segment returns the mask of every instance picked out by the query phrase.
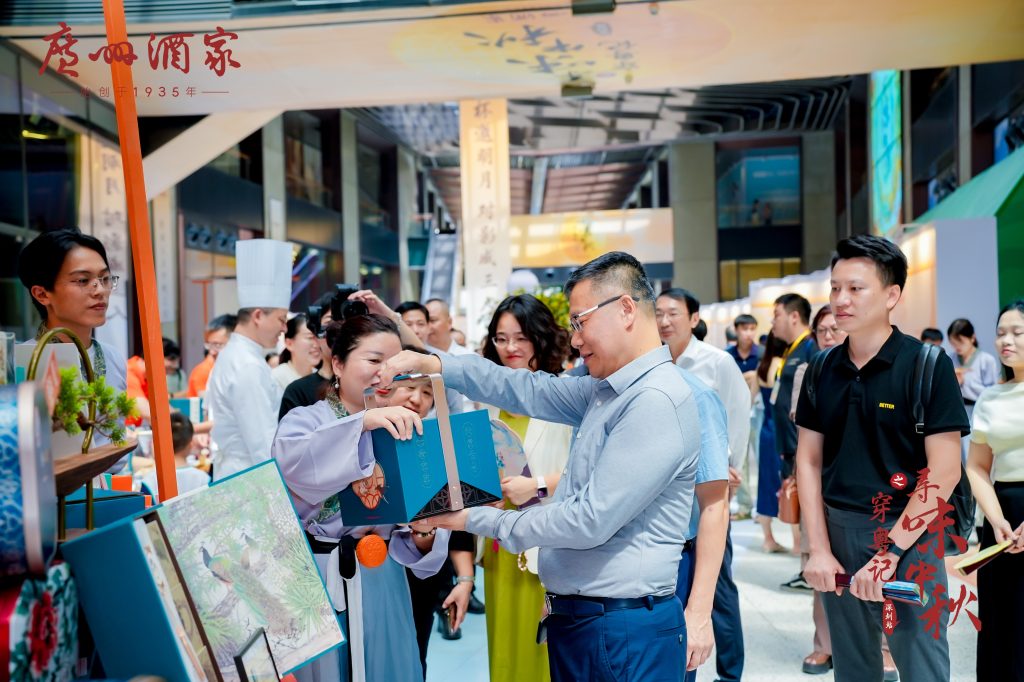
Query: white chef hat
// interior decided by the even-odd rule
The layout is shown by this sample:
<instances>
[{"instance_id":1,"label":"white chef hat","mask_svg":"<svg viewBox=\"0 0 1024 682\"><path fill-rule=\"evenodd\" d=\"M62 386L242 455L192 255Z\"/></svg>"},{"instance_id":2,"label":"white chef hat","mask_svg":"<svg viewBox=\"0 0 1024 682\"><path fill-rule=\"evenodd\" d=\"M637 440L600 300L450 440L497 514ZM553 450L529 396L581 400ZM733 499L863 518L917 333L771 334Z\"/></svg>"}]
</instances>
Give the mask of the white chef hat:
<instances>
[{"instance_id":1,"label":"white chef hat","mask_svg":"<svg viewBox=\"0 0 1024 682\"><path fill-rule=\"evenodd\" d=\"M251 239L236 241L236 265L239 308L289 308L291 302L293 253L291 245L282 241L267 239Z\"/></svg>"}]
</instances>

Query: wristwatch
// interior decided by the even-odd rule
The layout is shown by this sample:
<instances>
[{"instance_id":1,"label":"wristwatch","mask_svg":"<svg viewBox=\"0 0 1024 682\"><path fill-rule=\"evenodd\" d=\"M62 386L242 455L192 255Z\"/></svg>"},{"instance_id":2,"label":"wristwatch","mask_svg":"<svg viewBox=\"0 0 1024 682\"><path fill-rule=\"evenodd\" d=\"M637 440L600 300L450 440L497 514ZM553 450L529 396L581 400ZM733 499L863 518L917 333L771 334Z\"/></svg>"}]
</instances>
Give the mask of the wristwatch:
<instances>
[{"instance_id":1,"label":"wristwatch","mask_svg":"<svg viewBox=\"0 0 1024 682\"><path fill-rule=\"evenodd\" d=\"M475 576L459 576L455 579L457 584L462 583L475 583Z\"/></svg>"},{"instance_id":2,"label":"wristwatch","mask_svg":"<svg viewBox=\"0 0 1024 682\"><path fill-rule=\"evenodd\" d=\"M538 489L537 490L537 499L543 499L549 496L547 485L543 476L537 476L536 479Z\"/></svg>"}]
</instances>

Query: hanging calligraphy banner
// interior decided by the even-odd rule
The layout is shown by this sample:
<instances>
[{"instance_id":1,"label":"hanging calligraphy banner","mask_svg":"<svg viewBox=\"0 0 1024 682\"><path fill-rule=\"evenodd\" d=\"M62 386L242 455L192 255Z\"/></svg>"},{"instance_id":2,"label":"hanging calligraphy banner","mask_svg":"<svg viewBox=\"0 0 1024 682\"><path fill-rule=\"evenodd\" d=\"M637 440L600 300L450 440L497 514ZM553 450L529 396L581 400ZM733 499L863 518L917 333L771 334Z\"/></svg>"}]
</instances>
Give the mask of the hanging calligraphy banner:
<instances>
[{"instance_id":1,"label":"hanging calligraphy banner","mask_svg":"<svg viewBox=\"0 0 1024 682\"><path fill-rule=\"evenodd\" d=\"M469 339L478 340L485 334L491 313L506 293L506 284L511 271L509 232L510 214L510 173L507 102L503 99L465 100L460 102L460 120L462 239Z\"/></svg>"},{"instance_id":2,"label":"hanging calligraphy banner","mask_svg":"<svg viewBox=\"0 0 1024 682\"><path fill-rule=\"evenodd\" d=\"M121 277L119 285L110 295L105 325L96 329L96 338L117 348L128 357L128 322L130 314L128 297L132 275L125 188L121 167L122 159L120 149L95 135L83 135L80 159L80 176L82 183L79 213L79 228L99 239L104 245L112 274Z\"/></svg>"}]
</instances>

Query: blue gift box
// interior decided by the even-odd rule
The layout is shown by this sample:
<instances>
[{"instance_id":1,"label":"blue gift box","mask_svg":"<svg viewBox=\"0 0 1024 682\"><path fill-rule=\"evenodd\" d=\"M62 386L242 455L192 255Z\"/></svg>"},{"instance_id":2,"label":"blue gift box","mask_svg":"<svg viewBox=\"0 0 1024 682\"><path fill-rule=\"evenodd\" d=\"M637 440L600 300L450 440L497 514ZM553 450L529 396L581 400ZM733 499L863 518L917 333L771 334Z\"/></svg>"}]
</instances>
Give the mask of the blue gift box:
<instances>
[{"instance_id":1,"label":"blue gift box","mask_svg":"<svg viewBox=\"0 0 1024 682\"><path fill-rule=\"evenodd\" d=\"M287 672L338 646L344 639L275 461L269 461L199 490L177 497L139 515L125 518L64 544L62 550L80 588L82 607L107 676L124 680L141 674L159 676L171 682L237 679L233 659L255 628L266 628L277 665Z\"/></svg>"},{"instance_id":2,"label":"blue gift box","mask_svg":"<svg viewBox=\"0 0 1024 682\"><path fill-rule=\"evenodd\" d=\"M94 528L102 527L124 518L132 516L145 510L145 495L140 493L112 490L94 489L93 493L94 501ZM83 487L66 496L66 528L86 528L85 499L85 488Z\"/></svg>"},{"instance_id":3,"label":"blue gift box","mask_svg":"<svg viewBox=\"0 0 1024 682\"><path fill-rule=\"evenodd\" d=\"M63 545L62 552L72 571L79 588L81 603L106 673L112 677L126 679L142 674L156 675L172 682L209 679L216 679L205 636L197 626L198 618L173 559L165 549L167 545L165 532L155 510L145 514L122 519ZM130 595L130 603L118 603L125 595Z\"/></svg>"},{"instance_id":4,"label":"blue gift box","mask_svg":"<svg viewBox=\"0 0 1024 682\"><path fill-rule=\"evenodd\" d=\"M434 395L442 397L436 404L438 417L423 420L423 434L406 441L397 440L384 429L376 429L371 434L376 465L368 478L356 482L339 494L342 518L346 526L380 525L404 523L464 508L492 503L502 499L495 449L488 412L484 410L448 415L443 398L445 393L439 376L415 377L407 381L431 380L434 384ZM445 441L452 452L446 452Z\"/></svg>"},{"instance_id":5,"label":"blue gift box","mask_svg":"<svg viewBox=\"0 0 1024 682\"><path fill-rule=\"evenodd\" d=\"M205 405L202 398L195 397L191 398L174 398L170 399L170 404L171 408L182 413L194 423L199 423L204 421L205 409Z\"/></svg>"}]
</instances>

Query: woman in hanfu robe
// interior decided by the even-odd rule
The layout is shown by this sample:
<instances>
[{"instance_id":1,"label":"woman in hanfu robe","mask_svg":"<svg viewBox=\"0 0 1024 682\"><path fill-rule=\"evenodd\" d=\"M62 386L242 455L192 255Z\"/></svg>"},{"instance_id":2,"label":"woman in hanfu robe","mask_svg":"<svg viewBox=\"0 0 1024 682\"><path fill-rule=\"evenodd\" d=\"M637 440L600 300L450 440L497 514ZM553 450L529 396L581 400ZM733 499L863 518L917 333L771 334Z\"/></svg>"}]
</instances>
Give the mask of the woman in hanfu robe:
<instances>
[{"instance_id":1,"label":"woman in hanfu robe","mask_svg":"<svg viewBox=\"0 0 1024 682\"><path fill-rule=\"evenodd\" d=\"M386 317L370 314L346 319L337 331L331 352L335 381L324 399L314 405L292 409L281 421L271 450L281 469L336 609L346 611L349 663L343 656L327 655L298 672L302 681L347 680L349 666L353 682L419 681L423 680L404 565L422 578L437 573L447 556L449 531L435 529L429 522L417 522L407 526L347 527L342 519L337 493L357 482L357 494L369 497L381 494L374 486L376 464L369 432L382 427L396 438L407 439L422 431L422 422L410 396L393 395L389 406L364 410L364 391L377 384L382 363L403 349L397 325ZM361 542L370 534L388 541L387 558L376 568L361 567L352 555L353 540ZM404 399L410 407L396 404Z\"/></svg>"}]
</instances>

